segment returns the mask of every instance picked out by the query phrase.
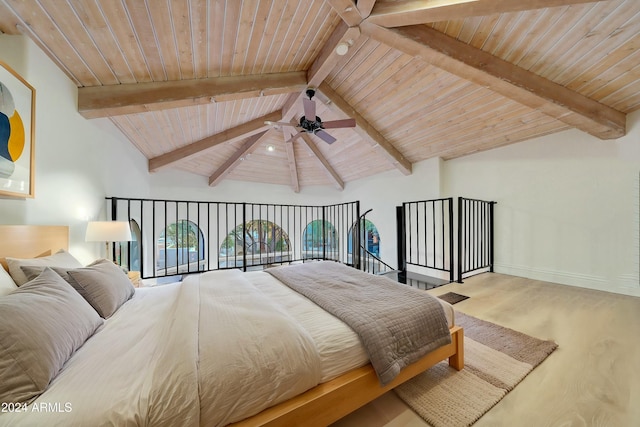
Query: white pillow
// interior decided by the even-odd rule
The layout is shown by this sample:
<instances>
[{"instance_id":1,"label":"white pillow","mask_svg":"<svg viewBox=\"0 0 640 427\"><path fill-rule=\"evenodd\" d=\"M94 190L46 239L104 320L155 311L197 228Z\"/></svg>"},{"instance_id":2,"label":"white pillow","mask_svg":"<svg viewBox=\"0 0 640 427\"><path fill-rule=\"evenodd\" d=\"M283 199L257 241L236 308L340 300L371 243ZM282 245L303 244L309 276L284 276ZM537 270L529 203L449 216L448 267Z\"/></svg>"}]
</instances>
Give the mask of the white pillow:
<instances>
[{"instance_id":1,"label":"white pillow","mask_svg":"<svg viewBox=\"0 0 640 427\"><path fill-rule=\"evenodd\" d=\"M62 268L80 268L84 266L81 263L69 253L62 249L54 254L49 256L43 257L24 259L6 257L6 261L9 267L9 272L17 286L21 286L29 280L20 267L25 266L59 267Z\"/></svg>"},{"instance_id":2,"label":"white pillow","mask_svg":"<svg viewBox=\"0 0 640 427\"><path fill-rule=\"evenodd\" d=\"M6 270L0 265L0 297L8 294L12 292L18 288L14 281Z\"/></svg>"}]
</instances>

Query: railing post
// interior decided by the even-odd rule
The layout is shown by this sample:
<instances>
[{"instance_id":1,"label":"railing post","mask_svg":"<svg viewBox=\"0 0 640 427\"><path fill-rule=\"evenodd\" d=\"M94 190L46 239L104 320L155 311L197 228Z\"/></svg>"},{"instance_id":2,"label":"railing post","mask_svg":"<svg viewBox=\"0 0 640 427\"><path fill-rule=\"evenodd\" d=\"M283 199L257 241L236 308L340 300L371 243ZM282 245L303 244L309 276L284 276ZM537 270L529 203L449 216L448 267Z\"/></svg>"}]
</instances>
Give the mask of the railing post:
<instances>
[{"instance_id":1,"label":"railing post","mask_svg":"<svg viewBox=\"0 0 640 427\"><path fill-rule=\"evenodd\" d=\"M111 203L111 221L116 221L117 219L117 198L112 198ZM111 253L112 251L110 258L115 261L116 250L115 249L115 242L111 242ZM109 256L108 252L106 256Z\"/></svg>"},{"instance_id":2,"label":"railing post","mask_svg":"<svg viewBox=\"0 0 640 427\"><path fill-rule=\"evenodd\" d=\"M405 207L404 202L402 205L396 207L396 218L397 240L397 262L398 268L401 272L402 275L406 275L406 270L407 266L406 261L406 228L405 211Z\"/></svg>"},{"instance_id":3,"label":"railing post","mask_svg":"<svg viewBox=\"0 0 640 427\"><path fill-rule=\"evenodd\" d=\"M497 203L493 201L489 203L489 211L490 219L489 217L490 237L489 254L490 258L489 262L490 266L489 272L494 272L494 205Z\"/></svg>"},{"instance_id":4,"label":"railing post","mask_svg":"<svg viewBox=\"0 0 640 427\"><path fill-rule=\"evenodd\" d=\"M326 261L326 251L327 239L325 223L326 223L326 208L324 205L322 208L322 221L321 225L322 229L322 259Z\"/></svg>"},{"instance_id":5,"label":"railing post","mask_svg":"<svg viewBox=\"0 0 640 427\"><path fill-rule=\"evenodd\" d=\"M247 260L246 253L247 249L246 240L246 203L242 203L242 225L241 230L242 228L243 256L243 271L246 272L247 270Z\"/></svg>"},{"instance_id":6,"label":"railing post","mask_svg":"<svg viewBox=\"0 0 640 427\"><path fill-rule=\"evenodd\" d=\"M355 229L353 232L353 250L352 248L354 267L357 269L361 269L360 258L361 233L360 232L360 209L359 200L356 203L356 214Z\"/></svg>"},{"instance_id":7,"label":"railing post","mask_svg":"<svg viewBox=\"0 0 640 427\"><path fill-rule=\"evenodd\" d=\"M457 248L458 258L457 256L458 265L457 272L458 278L457 282L462 284L462 256L463 250L462 252L463 232L462 228L463 226L463 201L462 197L458 197L458 243Z\"/></svg>"},{"instance_id":8,"label":"railing post","mask_svg":"<svg viewBox=\"0 0 640 427\"><path fill-rule=\"evenodd\" d=\"M454 274L454 267L455 263L454 258L454 235L453 230L454 226L453 221L453 198L448 198L448 213L449 219L448 223L449 227L449 263L450 277L450 281L453 282L455 277Z\"/></svg>"}]
</instances>

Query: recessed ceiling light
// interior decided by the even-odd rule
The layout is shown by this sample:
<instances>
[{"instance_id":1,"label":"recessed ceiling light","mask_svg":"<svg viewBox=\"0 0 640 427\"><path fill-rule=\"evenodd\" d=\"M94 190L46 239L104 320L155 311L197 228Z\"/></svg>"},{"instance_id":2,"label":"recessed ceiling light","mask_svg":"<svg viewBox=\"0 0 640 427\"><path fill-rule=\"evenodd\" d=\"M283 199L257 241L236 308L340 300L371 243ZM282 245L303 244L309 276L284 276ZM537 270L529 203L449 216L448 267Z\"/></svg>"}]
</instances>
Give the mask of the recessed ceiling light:
<instances>
[{"instance_id":1,"label":"recessed ceiling light","mask_svg":"<svg viewBox=\"0 0 640 427\"><path fill-rule=\"evenodd\" d=\"M345 42L342 42L337 45L336 49L335 49L337 54L341 56L345 55L348 52L349 48L349 44Z\"/></svg>"},{"instance_id":2,"label":"recessed ceiling light","mask_svg":"<svg viewBox=\"0 0 640 427\"><path fill-rule=\"evenodd\" d=\"M271 144L269 144L266 146L266 150L270 152L273 152L275 150L275 146Z\"/></svg>"}]
</instances>

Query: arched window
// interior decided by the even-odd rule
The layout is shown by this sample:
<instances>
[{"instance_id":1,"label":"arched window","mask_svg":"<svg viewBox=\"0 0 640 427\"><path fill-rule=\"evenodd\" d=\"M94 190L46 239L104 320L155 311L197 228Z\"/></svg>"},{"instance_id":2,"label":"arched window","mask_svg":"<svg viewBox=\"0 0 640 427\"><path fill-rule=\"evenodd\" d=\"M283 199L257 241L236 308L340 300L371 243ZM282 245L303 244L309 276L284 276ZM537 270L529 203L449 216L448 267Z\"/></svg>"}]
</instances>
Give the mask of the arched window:
<instances>
[{"instance_id":1,"label":"arched window","mask_svg":"<svg viewBox=\"0 0 640 427\"><path fill-rule=\"evenodd\" d=\"M127 243L118 243L120 251L116 255L118 258L118 264L126 268L131 271L141 271L141 249L140 245L141 239L141 233L139 225L134 219L129 220L132 238L132 241Z\"/></svg>"},{"instance_id":2,"label":"arched window","mask_svg":"<svg viewBox=\"0 0 640 427\"><path fill-rule=\"evenodd\" d=\"M329 221L315 220L307 224L302 235L302 259L327 257L334 258L330 255L338 250L338 236L334 226Z\"/></svg>"},{"instance_id":3,"label":"arched window","mask_svg":"<svg viewBox=\"0 0 640 427\"><path fill-rule=\"evenodd\" d=\"M290 250L291 246L288 234L282 228L270 221L262 220L253 220L237 226L226 236L219 249L219 263L221 268L228 267L242 267L245 258L247 266L268 264L291 260Z\"/></svg>"},{"instance_id":4,"label":"arched window","mask_svg":"<svg viewBox=\"0 0 640 427\"><path fill-rule=\"evenodd\" d=\"M379 258L380 242L380 238L378 230L374 223L367 219L365 219L360 226L360 240L362 245L362 249L365 249L369 252ZM351 255L353 242L352 235L352 230L350 227L349 232L348 251Z\"/></svg>"},{"instance_id":5,"label":"arched window","mask_svg":"<svg viewBox=\"0 0 640 427\"><path fill-rule=\"evenodd\" d=\"M204 237L202 232L193 222L186 220L180 220L169 225L161 231L157 242L156 269L158 273L163 273L166 275L195 271L199 271L204 269Z\"/></svg>"}]
</instances>

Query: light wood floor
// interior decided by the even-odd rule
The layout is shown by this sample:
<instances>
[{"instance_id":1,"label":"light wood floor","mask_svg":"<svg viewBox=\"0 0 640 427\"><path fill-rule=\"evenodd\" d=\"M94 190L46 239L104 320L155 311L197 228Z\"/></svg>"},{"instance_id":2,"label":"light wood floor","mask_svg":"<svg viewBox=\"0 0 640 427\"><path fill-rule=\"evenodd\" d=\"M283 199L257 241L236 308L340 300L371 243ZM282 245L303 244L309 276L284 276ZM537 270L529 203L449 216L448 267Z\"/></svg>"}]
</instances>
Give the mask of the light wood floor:
<instances>
[{"instance_id":1,"label":"light wood floor","mask_svg":"<svg viewBox=\"0 0 640 427\"><path fill-rule=\"evenodd\" d=\"M456 310L544 339L553 339L560 347L500 402L479 420L473 427L520 426L580 426L623 427L640 426L640 298L632 297L537 281L493 273L485 273L465 280L463 284L454 283L428 291L435 295L452 291L466 295L471 298L455 305ZM335 427L417 427L427 425L392 393L389 393L333 425Z\"/></svg>"}]
</instances>

